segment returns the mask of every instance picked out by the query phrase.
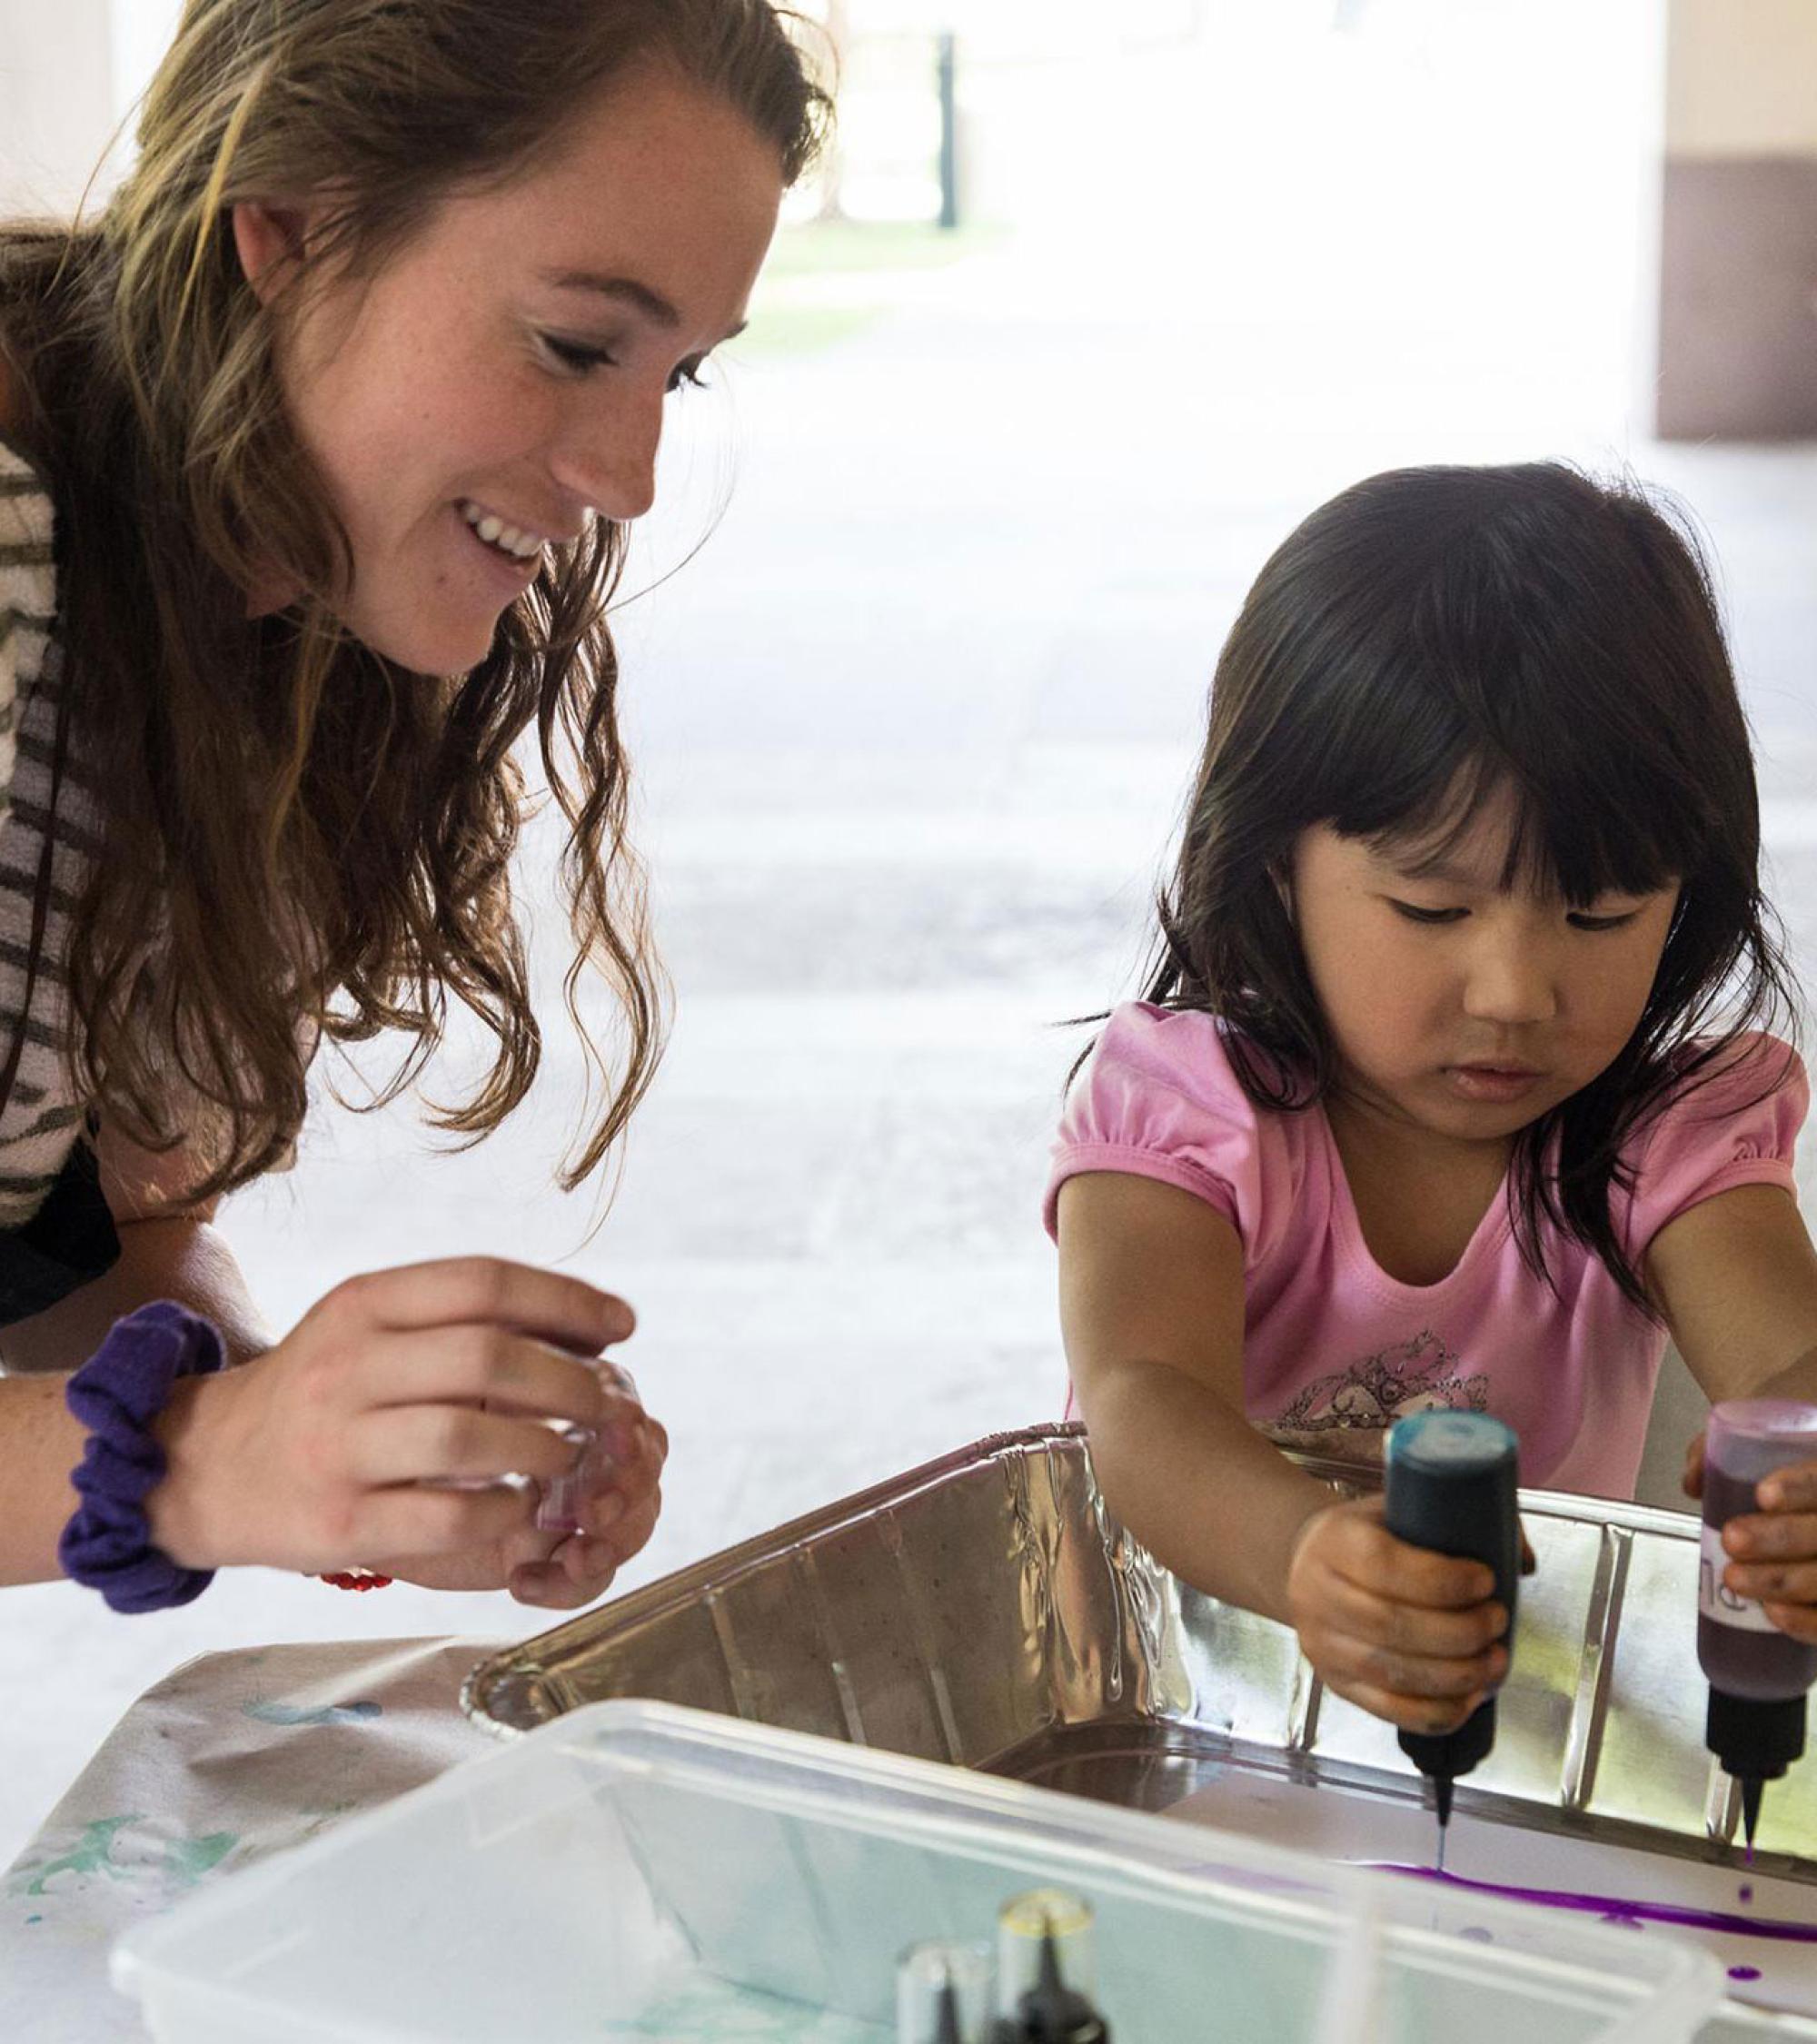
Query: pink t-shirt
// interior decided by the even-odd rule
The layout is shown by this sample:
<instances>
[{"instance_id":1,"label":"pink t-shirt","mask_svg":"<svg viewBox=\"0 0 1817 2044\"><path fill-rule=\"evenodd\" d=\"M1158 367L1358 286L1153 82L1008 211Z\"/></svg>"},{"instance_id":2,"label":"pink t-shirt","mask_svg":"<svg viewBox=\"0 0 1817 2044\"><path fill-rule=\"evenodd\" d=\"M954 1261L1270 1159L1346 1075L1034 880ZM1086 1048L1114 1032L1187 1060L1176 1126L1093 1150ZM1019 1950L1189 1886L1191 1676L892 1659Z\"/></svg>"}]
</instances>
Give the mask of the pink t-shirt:
<instances>
[{"instance_id":1,"label":"pink t-shirt","mask_svg":"<svg viewBox=\"0 0 1817 2044\"><path fill-rule=\"evenodd\" d=\"M1199 1196L1233 1223L1242 1242L1246 1281L1245 1396L1248 1418L1276 1441L1329 1455L1372 1459L1394 1418L1433 1406L1492 1411L1519 1432L1524 1483L1619 1497L1632 1496L1666 1334L1624 1300L1601 1260L1580 1243L1548 1230L1544 1248L1555 1291L1523 1260L1504 1197L1494 1199L1454 1272L1433 1285L1407 1285L1383 1273L1367 1250L1328 1121L1318 1106L1298 1113L1257 1109L1239 1087L1215 1017L1132 1002L1115 1010L1067 1098L1045 1206L1052 1235L1060 1185L1076 1173L1110 1170L1157 1178ZM1634 1194L1612 1194L1623 1245L1636 1259L1662 1226L1693 1205L1740 1184L1793 1185L1791 1157L1810 1096L1802 1062L1775 1037L1747 1037L1720 1076L1665 1108L1633 1141Z\"/></svg>"}]
</instances>

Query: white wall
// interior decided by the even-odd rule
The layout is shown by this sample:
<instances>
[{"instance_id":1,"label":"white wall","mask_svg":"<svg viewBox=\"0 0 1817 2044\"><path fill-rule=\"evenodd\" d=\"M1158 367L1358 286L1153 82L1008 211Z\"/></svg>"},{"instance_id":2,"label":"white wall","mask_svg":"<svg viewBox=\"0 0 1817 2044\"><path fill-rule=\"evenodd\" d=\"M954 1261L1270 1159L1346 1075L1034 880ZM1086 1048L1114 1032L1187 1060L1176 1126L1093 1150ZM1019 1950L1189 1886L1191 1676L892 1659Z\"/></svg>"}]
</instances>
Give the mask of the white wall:
<instances>
[{"instance_id":1,"label":"white wall","mask_svg":"<svg viewBox=\"0 0 1817 2044\"><path fill-rule=\"evenodd\" d=\"M67 215L74 211L104 156L108 159L94 184L94 195L104 195L130 153L131 111L174 33L184 0L0 0L0 217L25 214Z\"/></svg>"},{"instance_id":2,"label":"white wall","mask_svg":"<svg viewBox=\"0 0 1817 2044\"><path fill-rule=\"evenodd\" d=\"M115 102L119 113L124 116L135 102L174 35L184 0L111 0Z\"/></svg>"},{"instance_id":3,"label":"white wall","mask_svg":"<svg viewBox=\"0 0 1817 2044\"><path fill-rule=\"evenodd\" d=\"M0 0L0 215L35 213L66 214L74 209L115 125L110 0Z\"/></svg>"}]
</instances>

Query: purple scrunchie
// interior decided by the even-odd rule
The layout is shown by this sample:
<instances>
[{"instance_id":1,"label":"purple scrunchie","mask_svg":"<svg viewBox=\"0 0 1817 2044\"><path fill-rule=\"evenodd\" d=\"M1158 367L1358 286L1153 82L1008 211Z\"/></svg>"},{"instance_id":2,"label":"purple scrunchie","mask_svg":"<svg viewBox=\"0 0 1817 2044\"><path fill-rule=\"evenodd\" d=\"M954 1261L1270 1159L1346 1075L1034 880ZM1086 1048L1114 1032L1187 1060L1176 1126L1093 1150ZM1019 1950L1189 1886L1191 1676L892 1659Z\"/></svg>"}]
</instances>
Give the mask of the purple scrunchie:
<instances>
[{"instance_id":1,"label":"purple scrunchie","mask_svg":"<svg viewBox=\"0 0 1817 2044\"><path fill-rule=\"evenodd\" d=\"M143 1501L166 1474L167 1456L149 1427L165 1405L177 1377L216 1373L225 1362L221 1336L209 1322L172 1301L148 1305L117 1322L95 1354L73 1374L65 1391L67 1408L90 1431L82 1461L72 1473L72 1483L84 1501L69 1520L58 1542L58 1561L69 1579L99 1590L111 1608L132 1614L184 1604L199 1595L213 1580L213 1571L181 1568L152 1543Z\"/></svg>"}]
</instances>

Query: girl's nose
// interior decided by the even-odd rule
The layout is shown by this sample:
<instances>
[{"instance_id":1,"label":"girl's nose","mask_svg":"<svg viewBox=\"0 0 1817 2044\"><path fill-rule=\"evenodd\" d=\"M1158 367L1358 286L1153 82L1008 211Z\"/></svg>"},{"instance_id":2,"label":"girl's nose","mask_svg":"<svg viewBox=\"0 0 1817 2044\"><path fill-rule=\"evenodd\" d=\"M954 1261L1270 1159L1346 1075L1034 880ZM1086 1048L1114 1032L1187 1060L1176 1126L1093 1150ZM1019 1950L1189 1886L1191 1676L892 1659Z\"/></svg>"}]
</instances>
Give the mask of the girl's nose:
<instances>
[{"instance_id":1,"label":"girl's nose","mask_svg":"<svg viewBox=\"0 0 1817 2044\"><path fill-rule=\"evenodd\" d=\"M1471 1017L1506 1026L1544 1024L1556 1017L1558 1004L1554 977L1544 955L1524 947L1488 947L1471 959L1463 1004Z\"/></svg>"}]
</instances>

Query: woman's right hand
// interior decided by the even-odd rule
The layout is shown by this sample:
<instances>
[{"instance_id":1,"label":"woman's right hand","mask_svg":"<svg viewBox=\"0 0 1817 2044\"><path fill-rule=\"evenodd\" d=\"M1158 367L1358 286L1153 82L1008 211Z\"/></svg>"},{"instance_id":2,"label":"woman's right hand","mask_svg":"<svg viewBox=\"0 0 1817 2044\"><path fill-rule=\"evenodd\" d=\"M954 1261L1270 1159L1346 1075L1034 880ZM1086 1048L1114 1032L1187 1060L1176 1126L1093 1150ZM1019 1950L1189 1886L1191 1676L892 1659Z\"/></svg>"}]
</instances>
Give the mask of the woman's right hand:
<instances>
[{"instance_id":1,"label":"woman's right hand","mask_svg":"<svg viewBox=\"0 0 1817 2044\"><path fill-rule=\"evenodd\" d=\"M1448 1557L1401 1542L1385 1528L1383 1501L1378 1497L1326 1506L1307 1520L1294 1545L1286 1575L1289 1612L1306 1657L1329 1689L1405 1731L1446 1733L1463 1724L1507 1672L1507 1611L1493 1598L1494 1573L1482 1563Z\"/></svg>"},{"instance_id":2,"label":"woman's right hand","mask_svg":"<svg viewBox=\"0 0 1817 2044\"><path fill-rule=\"evenodd\" d=\"M634 1318L625 1303L578 1279L496 1259L471 1256L361 1275L335 1287L263 1356L217 1376L181 1380L156 1429L168 1454L168 1474L146 1501L153 1541L180 1564L202 1569L250 1563L313 1573L358 1564L372 1555L453 1556L498 1546L532 1518L538 1500L529 1485L447 1490L449 1481L562 1474L573 1466L576 1450L546 1423L599 1425L609 1396L587 1358L630 1335Z\"/></svg>"}]
</instances>

